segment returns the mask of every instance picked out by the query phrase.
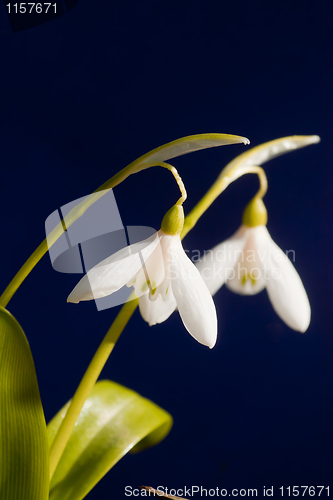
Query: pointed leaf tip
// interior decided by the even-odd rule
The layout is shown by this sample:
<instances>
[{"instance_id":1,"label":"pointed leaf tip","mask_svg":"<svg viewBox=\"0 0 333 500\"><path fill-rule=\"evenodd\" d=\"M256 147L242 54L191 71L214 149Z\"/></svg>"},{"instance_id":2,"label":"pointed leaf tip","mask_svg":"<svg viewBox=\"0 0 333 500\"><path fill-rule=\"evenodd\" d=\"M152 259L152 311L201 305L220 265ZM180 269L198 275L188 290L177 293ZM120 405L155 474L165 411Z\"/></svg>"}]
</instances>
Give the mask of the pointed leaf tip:
<instances>
[{"instance_id":1,"label":"pointed leaf tip","mask_svg":"<svg viewBox=\"0 0 333 500\"><path fill-rule=\"evenodd\" d=\"M130 166L135 167L137 172L148 167L152 166L157 163L170 160L170 159L190 153L209 148L217 147L225 145L237 144L242 143L247 145L251 142L245 137L228 134L210 133L205 134L200 134L184 137L163 145L151 151L134 161Z\"/></svg>"},{"instance_id":2,"label":"pointed leaf tip","mask_svg":"<svg viewBox=\"0 0 333 500\"><path fill-rule=\"evenodd\" d=\"M260 166L268 161L281 155L310 145L319 143L321 138L317 135L307 136L296 136L289 136L276 139L251 148L238 156L228 164L224 168L221 172L219 178L227 176L232 176L233 178L237 178L237 172L241 172L241 169L250 165L255 166Z\"/></svg>"}]
</instances>

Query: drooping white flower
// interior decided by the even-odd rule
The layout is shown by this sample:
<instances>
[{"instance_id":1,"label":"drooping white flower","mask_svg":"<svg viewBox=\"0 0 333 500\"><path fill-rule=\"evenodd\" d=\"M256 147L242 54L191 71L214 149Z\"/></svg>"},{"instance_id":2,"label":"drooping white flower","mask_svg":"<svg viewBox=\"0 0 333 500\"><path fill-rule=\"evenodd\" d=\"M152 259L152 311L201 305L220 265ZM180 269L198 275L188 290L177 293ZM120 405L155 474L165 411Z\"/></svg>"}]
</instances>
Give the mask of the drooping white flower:
<instances>
[{"instance_id":1,"label":"drooping white flower","mask_svg":"<svg viewBox=\"0 0 333 500\"><path fill-rule=\"evenodd\" d=\"M249 165L260 165L282 154L313 144L318 143L321 139L317 136L291 136L278 139L262 144L251 149L240 155L230 162L222 171L219 177L224 179L229 183L241 176ZM151 325L165 321L172 313L176 308L176 300L170 300L165 303L159 295L155 302L150 301L148 295L143 295L139 300L140 311L144 319ZM250 247L256 239L256 235L260 233L264 234L263 238L265 242L265 234L273 243L264 223L262 228L255 231L246 231L246 228L242 228L234 235L230 250L232 259L233 251L244 251L247 244L249 250L253 250L254 255L258 256L255 248ZM234 287L234 291L241 293L245 293L252 294L257 293L266 286L272 302L274 302L274 293L270 290L272 286L267 286L267 282L260 277L256 281L243 278L243 284L239 288L239 281L227 282L230 288ZM292 270L287 274L290 280L294 272L297 276L294 281L301 291L299 296L304 298L299 300L301 305L295 310L301 310L303 304L305 312L303 315L304 320L301 324L300 328L295 329L305 330L309 322L306 318L310 318L310 308L307 297L302 284L298 275L287 257L283 254L281 258L285 263L285 267L291 267ZM213 296L219 288L223 285L224 281L219 278L219 273L215 275L211 273L206 282ZM283 283L287 286L288 280L286 279L282 282L276 284L276 288ZM215 248L222 251L225 247L222 244ZM199 270L203 264L202 262L198 264ZM278 308L276 305L276 310L279 315ZM277 246L276 249L283 253ZM213 255L214 248L210 255ZM279 254L276 259L279 260Z\"/></svg>"},{"instance_id":2,"label":"drooping white flower","mask_svg":"<svg viewBox=\"0 0 333 500\"><path fill-rule=\"evenodd\" d=\"M212 295L216 293L223 284L236 293L247 295L256 294L266 288L269 298L274 309L281 319L291 328L304 333L309 326L311 313L309 301L301 279L288 257L273 241L266 227L267 218L262 200L254 199L248 206L244 213L242 226L231 238L216 246L210 251L197 263L197 267L205 281Z\"/></svg>"},{"instance_id":3,"label":"drooping white flower","mask_svg":"<svg viewBox=\"0 0 333 500\"><path fill-rule=\"evenodd\" d=\"M140 311L145 320L150 324L160 323L169 317L176 305L186 330L199 342L212 348L215 344L217 333L217 320L215 306L206 284L200 274L183 249L179 235L183 224L183 211L181 206L176 205L167 214L163 220L161 230L156 233L154 238L126 247L103 261L88 272L69 295L67 301L77 303L83 300L90 300L104 297L115 292L125 285L134 286L135 293L139 298ZM155 301L158 301L158 320L155 316ZM178 219L175 224L175 212ZM170 232L170 219L172 227Z\"/></svg>"}]
</instances>

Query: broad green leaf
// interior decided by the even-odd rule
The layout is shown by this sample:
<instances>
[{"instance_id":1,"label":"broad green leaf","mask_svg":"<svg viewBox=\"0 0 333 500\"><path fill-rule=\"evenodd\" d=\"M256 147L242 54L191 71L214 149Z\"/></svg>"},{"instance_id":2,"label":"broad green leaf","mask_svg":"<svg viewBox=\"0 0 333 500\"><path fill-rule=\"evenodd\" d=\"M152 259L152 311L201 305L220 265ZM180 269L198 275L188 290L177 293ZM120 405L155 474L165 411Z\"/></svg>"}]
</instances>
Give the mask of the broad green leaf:
<instances>
[{"instance_id":1,"label":"broad green leaf","mask_svg":"<svg viewBox=\"0 0 333 500\"><path fill-rule=\"evenodd\" d=\"M46 500L48 496L49 470L48 463L48 447L45 421L37 381L33 359L28 342L22 329L14 317L6 310L0 307L0 498L4 500Z\"/></svg>"},{"instance_id":2,"label":"broad green leaf","mask_svg":"<svg viewBox=\"0 0 333 500\"><path fill-rule=\"evenodd\" d=\"M50 500L79 500L85 497L101 478L130 450L135 452L158 443L167 435L172 425L172 419L171 415L137 393L116 383L105 380L97 383L86 402L52 479L50 487ZM69 401L48 424L49 445L51 445L69 405Z\"/></svg>"}]
</instances>

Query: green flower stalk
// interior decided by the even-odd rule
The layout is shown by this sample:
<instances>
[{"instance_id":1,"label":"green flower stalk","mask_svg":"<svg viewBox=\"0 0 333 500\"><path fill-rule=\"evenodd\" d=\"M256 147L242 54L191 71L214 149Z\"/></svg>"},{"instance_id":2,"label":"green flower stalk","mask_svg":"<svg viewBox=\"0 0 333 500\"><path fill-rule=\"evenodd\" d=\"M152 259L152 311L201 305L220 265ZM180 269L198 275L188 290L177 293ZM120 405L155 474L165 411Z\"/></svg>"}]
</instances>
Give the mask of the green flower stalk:
<instances>
[{"instance_id":1,"label":"green flower stalk","mask_svg":"<svg viewBox=\"0 0 333 500\"><path fill-rule=\"evenodd\" d=\"M98 191L108 189L120 183L131 174L152 166L160 166L171 171L176 180L181 192L181 197L177 202L175 206L171 208L162 221L162 225L166 231L164 240L168 237L177 236L177 251L182 252L187 260L192 264L186 256L180 244L180 239L179 235L183 227L184 219L182 204L186 200L187 194L183 183L176 169L164 161L169 158L208 147L214 147L220 145L241 142L248 144L249 140L236 136L230 136L219 134L203 134L203 135L187 137L156 149L132 163L109 181L101 186ZM133 294L129 301L123 306L90 364L74 396L70 406L52 444L50 451L50 477L52 477L86 399L89 395L117 340L133 313L138 302ZM210 295L199 274L193 266L196 277L203 286L204 294L198 298L202 311L208 305L205 317L209 324L209 335L216 340L217 326L215 307ZM77 216L83 215L88 206L75 207L75 212L65 219L66 228L76 220ZM187 329L192 330L193 318L188 318L183 321ZM150 288L150 292L153 296L153 281L146 279L146 283ZM98 192L95 200L94 196L91 204L98 199ZM21 279L21 275L17 275L17 283ZM204 342L212 345L212 340ZM165 286L166 295L169 289Z\"/></svg>"},{"instance_id":2,"label":"green flower stalk","mask_svg":"<svg viewBox=\"0 0 333 500\"><path fill-rule=\"evenodd\" d=\"M105 190L115 187L132 174L153 166L161 166L170 170L173 174L181 190L181 197L163 219L158 240L162 249L162 256L177 274L185 270L189 274L190 264L194 278L178 279L170 285L167 274L160 274L152 281L148 275L153 271L154 265L145 264L145 270L141 266L134 275L136 280L130 284L135 285L135 295L123 306L90 364L74 396L50 449L50 473L52 477L84 404L100 374L116 342L132 315L138 303L143 316L151 325L165 320L177 306L185 326L190 333L202 343L211 347L215 344L217 330L216 313L208 288L199 272L187 258L182 248L180 241L194 226L202 215L230 183L246 173L256 173L260 181L260 188L255 198L249 205L244 214L244 223L255 229L264 225L263 209L260 213L260 203L267 189L266 175L260 165L274 156L319 141L317 136L306 137L298 136L279 139L252 149L239 156L224 169L212 187L184 220L182 205L186 198L186 190L176 169L165 161L177 156L209 147L242 142L248 144L248 140L242 137L219 134L203 134L179 139L156 149L137 159L110 179L79 205L75 207L36 250L16 275L0 298L0 305L6 306L20 285L48 249L63 233L63 224L67 229L96 201L104 194ZM160 305L168 295L168 310L161 312ZM150 306L145 308L145 303L149 299ZM144 282L148 287L142 292ZM190 287L187 282L192 279ZM141 293L137 294L139 288Z\"/></svg>"},{"instance_id":3,"label":"green flower stalk","mask_svg":"<svg viewBox=\"0 0 333 500\"><path fill-rule=\"evenodd\" d=\"M265 162L281 154L319 142L319 136L293 136L279 139L262 144L247 151L236 158L224 168L214 184L186 217L180 238L184 238L214 201L230 184L243 175L250 173L258 175L260 187L253 200L249 204L244 214L245 227L265 226L267 222L267 213L262 200L267 190L267 180L264 170L258 164ZM157 297L154 302L150 302L148 294L139 297L139 306L142 317L151 325L165 321L176 308L176 300L170 301L168 307L161 297ZM295 322L289 318L285 319L288 324L302 331L307 328L309 317L309 308L307 302L306 294L301 291L297 296L302 297L300 306L293 309L300 311L303 319ZM255 293L263 283L259 280L249 279L247 275L241 277L241 287L237 293ZM212 274L206 271L210 278L203 274L206 284L213 295L224 282L226 278L221 281L217 272ZM280 310L278 304L276 307ZM301 286L297 287L301 290Z\"/></svg>"},{"instance_id":4,"label":"green flower stalk","mask_svg":"<svg viewBox=\"0 0 333 500\"><path fill-rule=\"evenodd\" d=\"M249 139L242 137L233 135L210 133L190 136L179 139L166 144L155 149L137 159L112 177L101 186L90 196L70 211L61 223L59 223L49 236L37 248L18 272L0 297L0 306L6 307L9 302L24 280L43 256L47 253L49 247L54 244L63 233L63 225L68 228L80 217L84 214L89 207L104 195L107 190L115 187L131 175L164 162L172 158L189 153L208 148L237 143L249 144Z\"/></svg>"},{"instance_id":5,"label":"green flower stalk","mask_svg":"<svg viewBox=\"0 0 333 500\"><path fill-rule=\"evenodd\" d=\"M279 139L259 146L238 157L225 167L217 180L212 187L185 219L184 227L180 236L181 239L191 230L202 215L229 184L241 176L247 173L256 173L260 181L260 188L255 198L261 199L267 191L267 180L264 172L262 168L254 164L266 161L273 157L293 149L317 142L318 140L317 136L307 137L295 136L295 137ZM163 310L161 312L160 307L163 301L157 296L155 301L150 301L147 308L140 303L140 311L144 318L151 324L155 324L165 320L172 313L176 306L176 302L167 311ZM54 470L58 459L62 452L58 451L65 448L67 442L66 437L70 434L69 430L73 427L74 418L70 419L66 422L66 416L62 427L67 431L58 437L59 448L56 455L53 449L53 455L58 457L54 459L51 453L52 470ZM129 318L133 313L133 309L128 311L125 304L116 318L115 323L125 317ZM81 394L84 394L84 390L80 388L81 384L88 383L89 377L83 379L79 387ZM141 296L139 300L147 302L149 298L147 293ZM76 409L77 417L80 412L80 405L77 399ZM92 362L95 365L100 364L94 359L100 355L98 350ZM82 407L84 403L84 398L82 397L80 402ZM168 216L168 219L172 220L173 216ZM105 364L101 362L101 370ZM158 306L151 308L151 304ZM153 289L148 292L152 295ZM135 308L138 302L135 301Z\"/></svg>"}]
</instances>

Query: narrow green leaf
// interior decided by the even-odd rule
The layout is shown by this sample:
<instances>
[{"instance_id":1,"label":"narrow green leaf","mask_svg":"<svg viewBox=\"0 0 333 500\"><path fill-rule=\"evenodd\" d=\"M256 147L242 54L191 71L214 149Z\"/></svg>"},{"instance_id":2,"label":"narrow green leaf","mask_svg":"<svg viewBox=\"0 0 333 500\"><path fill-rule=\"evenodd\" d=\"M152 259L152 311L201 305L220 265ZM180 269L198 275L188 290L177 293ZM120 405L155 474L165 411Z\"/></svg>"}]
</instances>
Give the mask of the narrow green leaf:
<instances>
[{"instance_id":1,"label":"narrow green leaf","mask_svg":"<svg viewBox=\"0 0 333 500\"><path fill-rule=\"evenodd\" d=\"M4 500L46 500L48 496L49 471L48 464L48 449L46 427L33 360L29 345L22 329L14 317L7 311L0 307L0 465L0 498Z\"/></svg>"},{"instance_id":2,"label":"narrow green leaf","mask_svg":"<svg viewBox=\"0 0 333 500\"><path fill-rule=\"evenodd\" d=\"M272 159L283 154L320 142L320 137L316 135L310 136L290 136L277 139L261 144L246 151L237 157L224 167L219 177L219 178L227 176L238 178L237 171L243 167L251 165L259 166Z\"/></svg>"},{"instance_id":3,"label":"narrow green leaf","mask_svg":"<svg viewBox=\"0 0 333 500\"><path fill-rule=\"evenodd\" d=\"M80 203L70 210L64 219L67 229L80 217L85 213L88 208L92 205L106 193L108 189L114 188L131 175L152 167L157 164L187 154L201 150L227 145L243 143L247 146L250 142L247 138L235 135L214 133L207 133L188 136L178 139L160 146L138 158L121 170ZM63 229L60 223L48 236L47 243L49 248L57 240L62 233Z\"/></svg>"},{"instance_id":4,"label":"narrow green leaf","mask_svg":"<svg viewBox=\"0 0 333 500\"><path fill-rule=\"evenodd\" d=\"M193 152L209 148L241 143L247 145L251 142L245 137L227 134L213 133L208 133L204 134L200 134L183 137L163 145L147 153L131 163L132 167L135 166L136 171L138 172L148 166L152 166L157 163L171 159Z\"/></svg>"},{"instance_id":5,"label":"narrow green leaf","mask_svg":"<svg viewBox=\"0 0 333 500\"><path fill-rule=\"evenodd\" d=\"M172 425L172 419L171 415L150 401L144 398L137 393L116 383L106 380L97 383L85 404L69 441L61 458L50 485L50 500L82 500L96 484L125 454L131 450L135 452L158 443L167 435ZM53 440L69 405L69 401L48 424L49 446Z\"/></svg>"}]
</instances>

